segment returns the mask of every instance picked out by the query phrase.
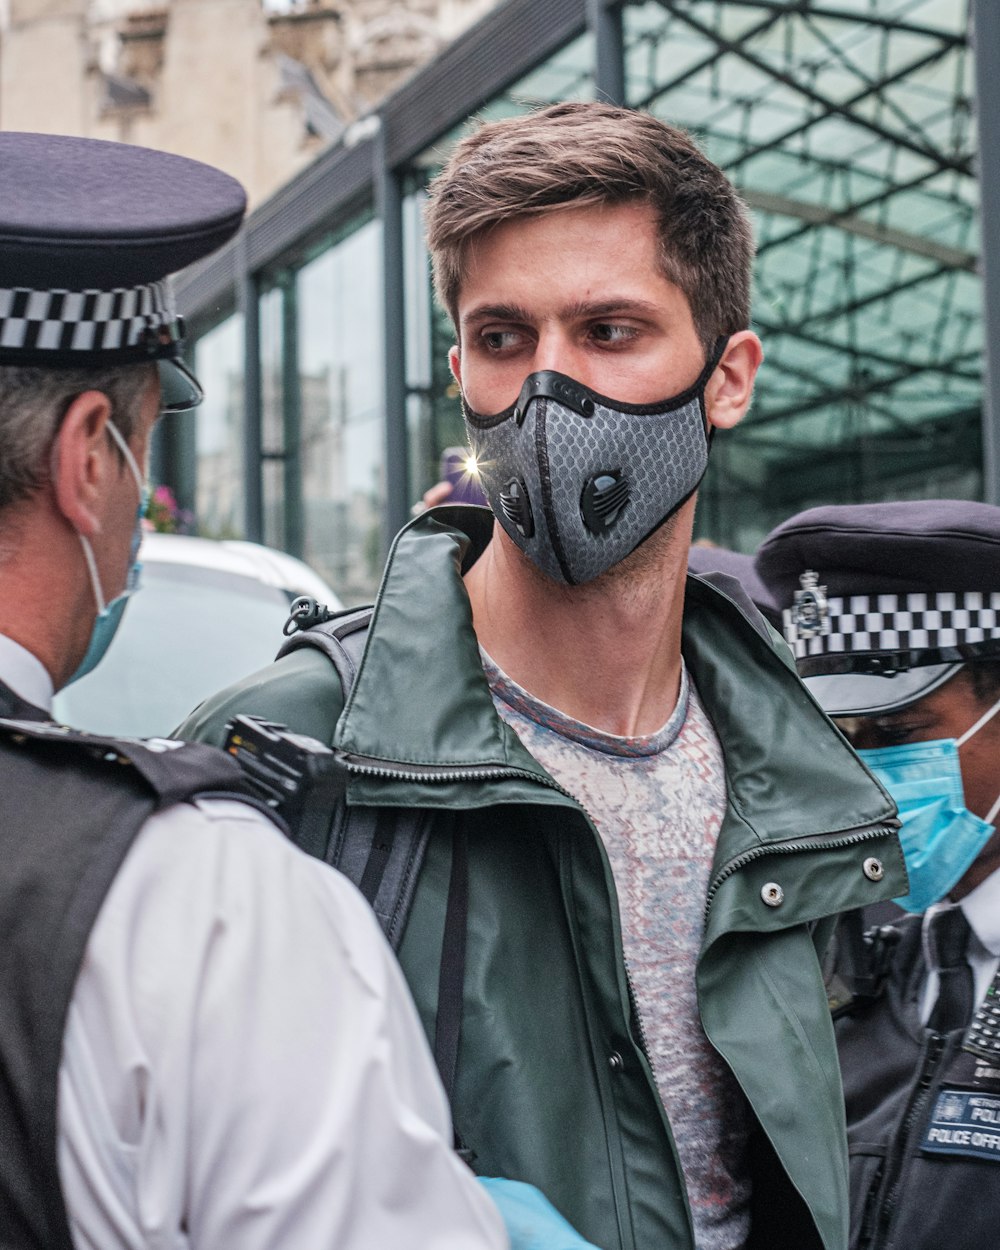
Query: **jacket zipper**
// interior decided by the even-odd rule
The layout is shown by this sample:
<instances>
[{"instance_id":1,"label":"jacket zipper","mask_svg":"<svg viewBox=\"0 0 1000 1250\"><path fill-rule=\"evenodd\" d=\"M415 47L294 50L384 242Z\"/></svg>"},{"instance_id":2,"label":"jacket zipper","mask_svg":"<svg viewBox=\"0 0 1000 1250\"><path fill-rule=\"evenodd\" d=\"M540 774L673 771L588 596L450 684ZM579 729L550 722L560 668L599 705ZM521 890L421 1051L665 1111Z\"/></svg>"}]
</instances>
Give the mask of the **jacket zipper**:
<instances>
[{"instance_id":1,"label":"jacket zipper","mask_svg":"<svg viewBox=\"0 0 1000 1250\"><path fill-rule=\"evenodd\" d=\"M445 782L455 780L483 781L516 778L533 781L538 784L557 791L575 802L573 796L553 780L548 780L531 771L507 766L446 765L398 766L384 761L372 762L365 758L338 751L337 757L351 773L361 776L417 782Z\"/></svg>"},{"instance_id":2,"label":"jacket zipper","mask_svg":"<svg viewBox=\"0 0 1000 1250\"><path fill-rule=\"evenodd\" d=\"M587 815L592 827L594 823L577 798L554 780L531 771L510 766L442 765L402 766L338 751L337 756L351 773L383 779L394 779L415 782L442 782L456 780L497 780L505 778L518 778L531 781L561 794ZM706 915L720 885L736 872L765 855L837 849L880 838L895 831L894 825L879 825L860 828L839 836L818 840L786 842L762 845L745 851L724 865L711 884L706 899Z\"/></svg>"},{"instance_id":3,"label":"jacket zipper","mask_svg":"<svg viewBox=\"0 0 1000 1250\"><path fill-rule=\"evenodd\" d=\"M654 1085L656 1082L656 1075L648 1043L648 1039L642 1015L639 1006L629 963L623 952L623 959L628 995L631 1011L637 1026L639 1046L653 1075Z\"/></svg>"},{"instance_id":4,"label":"jacket zipper","mask_svg":"<svg viewBox=\"0 0 1000 1250\"><path fill-rule=\"evenodd\" d=\"M826 838L822 840L796 841L767 844L752 848L740 854L723 866L712 882L707 894L705 910L706 919L717 890L724 881L754 861L768 855L780 855L821 850L832 850L879 839L895 831L892 825L880 825L856 829L839 836Z\"/></svg>"},{"instance_id":5,"label":"jacket zipper","mask_svg":"<svg viewBox=\"0 0 1000 1250\"><path fill-rule=\"evenodd\" d=\"M913 1129L928 1100L928 1092L933 1084L934 1076L946 1048L946 1038L942 1034L932 1033L929 1038L927 1052L904 1118L901 1131L896 1138L896 1150L889 1166L888 1158L885 1170L889 1180L885 1198L875 1220L874 1234L870 1243L871 1250L885 1245L892 1223L899 1187Z\"/></svg>"}]
</instances>

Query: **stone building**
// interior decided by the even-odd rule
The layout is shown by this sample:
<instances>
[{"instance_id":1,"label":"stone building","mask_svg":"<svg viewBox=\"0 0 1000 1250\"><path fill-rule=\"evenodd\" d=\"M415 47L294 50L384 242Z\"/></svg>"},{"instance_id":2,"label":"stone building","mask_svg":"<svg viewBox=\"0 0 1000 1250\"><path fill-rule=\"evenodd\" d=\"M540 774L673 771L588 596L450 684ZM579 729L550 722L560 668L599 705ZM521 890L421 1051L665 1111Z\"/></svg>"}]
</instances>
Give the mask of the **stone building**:
<instances>
[{"instance_id":1,"label":"stone building","mask_svg":"<svg viewBox=\"0 0 1000 1250\"><path fill-rule=\"evenodd\" d=\"M277 189L488 9L496 0L151 0L0 0L0 127L123 140L179 153L220 166L243 182L255 204Z\"/></svg>"}]
</instances>

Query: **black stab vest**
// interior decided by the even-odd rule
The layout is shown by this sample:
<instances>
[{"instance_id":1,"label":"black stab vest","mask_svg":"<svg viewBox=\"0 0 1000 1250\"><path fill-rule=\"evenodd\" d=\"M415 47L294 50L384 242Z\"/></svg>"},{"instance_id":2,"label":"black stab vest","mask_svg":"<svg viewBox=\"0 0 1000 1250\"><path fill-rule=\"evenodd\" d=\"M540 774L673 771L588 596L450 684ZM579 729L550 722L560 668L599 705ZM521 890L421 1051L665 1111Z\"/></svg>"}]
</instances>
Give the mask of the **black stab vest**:
<instances>
[{"instance_id":1,"label":"black stab vest","mask_svg":"<svg viewBox=\"0 0 1000 1250\"><path fill-rule=\"evenodd\" d=\"M44 715L0 684L0 728L0 1082L0 1242L5 1250L74 1250L59 1179L57 1156L57 1095L64 1026L74 986L92 926L119 867L146 819L157 811L197 795L246 796L236 761L217 749L198 744L176 744L161 751L135 740L115 740L71 732L41 719Z\"/></svg>"},{"instance_id":2,"label":"black stab vest","mask_svg":"<svg viewBox=\"0 0 1000 1250\"><path fill-rule=\"evenodd\" d=\"M875 998L859 1000L835 1021L846 1101L851 1187L850 1250L981 1250L996 1243L1000 1161L1000 1073L962 1050L964 1029L941 1035L920 1024L920 1007L926 972L922 949L920 916L905 916L895 927L900 937L887 963L885 979ZM959 1104L970 1097L982 1103L983 1124L964 1135L971 1148L977 1137L990 1137L992 1158L961 1145L949 1154L928 1149L930 1131L949 1096Z\"/></svg>"}]
</instances>

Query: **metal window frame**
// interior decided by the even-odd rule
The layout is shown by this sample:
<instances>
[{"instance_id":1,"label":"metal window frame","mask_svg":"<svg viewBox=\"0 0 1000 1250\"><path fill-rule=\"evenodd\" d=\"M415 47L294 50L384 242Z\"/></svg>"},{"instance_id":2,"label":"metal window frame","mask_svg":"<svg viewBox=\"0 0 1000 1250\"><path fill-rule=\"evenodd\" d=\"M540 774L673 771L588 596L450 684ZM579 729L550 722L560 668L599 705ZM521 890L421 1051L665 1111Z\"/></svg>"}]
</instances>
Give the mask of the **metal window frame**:
<instances>
[{"instance_id":1,"label":"metal window frame","mask_svg":"<svg viewBox=\"0 0 1000 1250\"><path fill-rule=\"evenodd\" d=\"M293 266L318 238L371 202L382 222L386 499L384 544L409 516L406 414L405 354L398 347L404 333L402 183L409 162L504 90L590 28L595 36L596 88L602 99L623 99L622 0L506 0L391 95L373 115L377 128L366 118L339 145L327 151L250 214L239 235L220 251L179 277L177 288L178 306L197 334L238 309L244 313L246 421L245 440L247 538L260 541L263 535L260 411L259 326L255 302L269 269Z\"/></svg>"}]
</instances>

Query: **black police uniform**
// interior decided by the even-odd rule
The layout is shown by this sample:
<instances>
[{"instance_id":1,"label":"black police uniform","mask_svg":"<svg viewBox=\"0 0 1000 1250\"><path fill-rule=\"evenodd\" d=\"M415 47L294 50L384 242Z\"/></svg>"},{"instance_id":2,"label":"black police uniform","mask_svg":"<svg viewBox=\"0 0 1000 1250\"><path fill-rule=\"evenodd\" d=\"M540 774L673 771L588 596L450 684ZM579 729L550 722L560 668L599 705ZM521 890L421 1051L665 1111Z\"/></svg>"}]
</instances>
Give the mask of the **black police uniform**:
<instances>
[{"instance_id":1,"label":"black police uniform","mask_svg":"<svg viewBox=\"0 0 1000 1250\"><path fill-rule=\"evenodd\" d=\"M850 1250L979 1250L994 1243L1000 1211L1000 1067L964 1049L968 1026L933 1028L920 1015L928 972L922 934L924 917L897 911L890 925L870 925L878 917L854 913L842 919L829 963L829 981L846 1102L851 1181ZM777 526L761 545L754 565L783 609L784 629L807 687L832 716L865 716L902 709L946 683L964 664L1000 657L1000 508L965 501L933 500L810 509Z\"/></svg>"},{"instance_id":2,"label":"black police uniform","mask_svg":"<svg viewBox=\"0 0 1000 1250\"><path fill-rule=\"evenodd\" d=\"M883 966L874 997L856 997L839 1012L835 1024L847 1112L851 1194L850 1245L853 1250L921 1250L932 1247L953 1250L980 1250L994 1243L1000 1211L1000 1069L964 1050L965 1026L941 1032L921 1024L920 1005L927 972L922 953L921 916L906 916L888 933L873 934L872 959Z\"/></svg>"}]
</instances>

